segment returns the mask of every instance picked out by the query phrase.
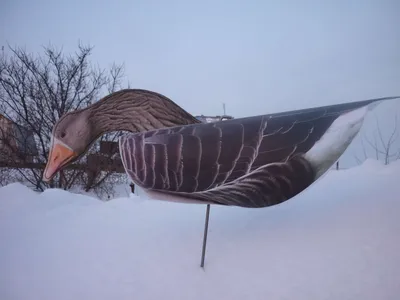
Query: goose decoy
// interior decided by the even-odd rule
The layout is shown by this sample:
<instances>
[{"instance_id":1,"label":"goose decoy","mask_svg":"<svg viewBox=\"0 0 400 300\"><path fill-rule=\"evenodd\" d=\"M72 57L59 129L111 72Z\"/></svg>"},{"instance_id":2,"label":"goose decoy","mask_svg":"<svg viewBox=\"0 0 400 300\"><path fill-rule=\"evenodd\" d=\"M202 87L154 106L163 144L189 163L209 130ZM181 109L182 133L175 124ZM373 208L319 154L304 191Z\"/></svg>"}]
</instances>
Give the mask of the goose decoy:
<instances>
[{"instance_id":1,"label":"goose decoy","mask_svg":"<svg viewBox=\"0 0 400 300\"><path fill-rule=\"evenodd\" d=\"M115 131L127 131L131 132L119 138L120 155L126 172L133 182L147 192L150 197L160 200L195 203L226 205L253 208L265 207L278 204L290 199L302 192L330 169L348 147L361 128L364 118L368 111L384 100L396 99L400 97L390 97L248 117L209 123L203 123L163 95L150 91L138 89L126 89L111 94L86 108L68 113L61 117L53 128L49 158L42 179L47 182L61 169L81 157L102 134Z\"/></svg>"}]
</instances>

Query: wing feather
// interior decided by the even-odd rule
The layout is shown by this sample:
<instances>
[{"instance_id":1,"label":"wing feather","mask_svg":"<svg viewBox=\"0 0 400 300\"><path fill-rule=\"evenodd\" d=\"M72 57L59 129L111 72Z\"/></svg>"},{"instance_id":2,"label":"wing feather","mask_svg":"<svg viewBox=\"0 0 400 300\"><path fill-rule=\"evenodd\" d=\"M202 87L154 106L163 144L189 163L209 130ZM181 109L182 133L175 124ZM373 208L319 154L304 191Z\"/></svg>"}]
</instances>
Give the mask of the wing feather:
<instances>
[{"instance_id":1,"label":"wing feather","mask_svg":"<svg viewBox=\"0 0 400 300\"><path fill-rule=\"evenodd\" d=\"M199 137L192 135L183 135L183 140L181 153L182 157L182 183L179 188L179 191L192 192L197 191L198 179L200 168L200 163L202 152L201 141Z\"/></svg>"},{"instance_id":2,"label":"wing feather","mask_svg":"<svg viewBox=\"0 0 400 300\"><path fill-rule=\"evenodd\" d=\"M146 167L145 170L145 175L143 181L145 185L153 187L156 186L155 183L156 177L157 172L159 172L159 168L157 168L162 160L162 158L158 157L157 160L157 165L156 167L156 162L155 145L151 144L145 144L144 147L144 158Z\"/></svg>"},{"instance_id":3,"label":"wing feather","mask_svg":"<svg viewBox=\"0 0 400 300\"><path fill-rule=\"evenodd\" d=\"M154 187L163 187L160 189L169 189L168 174L167 170L168 166L167 146L164 144L144 144L147 145L151 145L154 152L154 161L153 165L149 165L152 169L150 173L154 178Z\"/></svg>"},{"instance_id":4,"label":"wing feather","mask_svg":"<svg viewBox=\"0 0 400 300\"><path fill-rule=\"evenodd\" d=\"M291 157L306 152L323 134L336 117L332 115L324 115L320 112L317 116L311 113L305 116L300 115L296 118L289 116L292 123L284 122L279 118L268 118L264 117L225 121L217 124L210 124L192 125L158 130L152 133L129 135L133 141L129 141L133 150L130 159L135 161L133 170L140 179L143 187L164 190L189 193L203 191L229 183L248 174L258 168L268 164L287 161ZM146 173L142 172L146 167ZM143 174L147 174L145 179Z\"/></svg>"}]
</instances>

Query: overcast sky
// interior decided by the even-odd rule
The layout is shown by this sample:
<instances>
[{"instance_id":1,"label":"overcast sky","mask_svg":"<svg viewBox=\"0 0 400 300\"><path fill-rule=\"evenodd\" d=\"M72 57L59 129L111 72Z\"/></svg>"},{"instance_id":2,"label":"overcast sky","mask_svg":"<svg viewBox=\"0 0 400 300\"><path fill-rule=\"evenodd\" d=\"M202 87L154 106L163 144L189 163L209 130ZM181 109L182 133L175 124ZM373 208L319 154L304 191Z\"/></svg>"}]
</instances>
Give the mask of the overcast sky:
<instances>
[{"instance_id":1,"label":"overcast sky","mask_svg":"<svg viewBox=\"0 0 400 300\"><path fill-rule=\"evenodd\" d=\"M106 68L113 62L125 64L127 77L132 87L150 89L164 94L193 114L222 114L222 102L226 103L227 113L238 117L394 95L400 95L400 1L396 0L277 1L204 1L165 0L161 1L144 0L100 1L0 0L0 45L24 46L30 51L36 52L49 43L68 51L75 51L78 41L94 46L93 61ZM392 114L389 118L393 120L393 111L400 111L400 103L396 103L386 110Z\"/></svg>"}]
</instances>

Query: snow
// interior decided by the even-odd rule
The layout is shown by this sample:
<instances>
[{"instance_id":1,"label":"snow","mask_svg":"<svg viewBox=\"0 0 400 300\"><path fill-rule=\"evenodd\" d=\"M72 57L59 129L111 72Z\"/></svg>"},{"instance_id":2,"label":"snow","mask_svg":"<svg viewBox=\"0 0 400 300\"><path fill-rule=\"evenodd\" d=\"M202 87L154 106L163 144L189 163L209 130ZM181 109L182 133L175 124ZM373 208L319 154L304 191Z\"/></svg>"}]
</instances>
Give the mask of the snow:
<instances>
[{"instance_id":1,"label":"snow","mask_svg":"<svg viewBox=\"0 0 400 300\"><path fill-rule=\"evenodd\" d=\"M363 165L342 171L333 170L296 198L275 207L254 209L212 206L211 210L205 269L199 268L205 212L205 205L172 203L146 199L131 194L108 201L102 201L86 195L79 195L55 189L37 193L17 183L0 188L0 300L89 299L202 299L296 299L300 300L341 299L397 299L400 292L400 220L398 216L400 209L399 184L400 160L387 166L368 159Z\"/></svg>"}]
</instances>

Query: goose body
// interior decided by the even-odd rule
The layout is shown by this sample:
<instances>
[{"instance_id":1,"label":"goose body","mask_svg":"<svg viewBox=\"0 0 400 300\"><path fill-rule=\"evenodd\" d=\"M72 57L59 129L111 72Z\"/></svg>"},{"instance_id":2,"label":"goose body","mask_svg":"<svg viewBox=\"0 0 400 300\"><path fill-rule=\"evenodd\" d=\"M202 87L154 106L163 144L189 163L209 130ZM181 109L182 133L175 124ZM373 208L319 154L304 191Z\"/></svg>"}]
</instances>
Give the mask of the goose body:
<instances>
[{"instance_id":1,"label":"goose body","mask_svg":"<svg viewBox=\"0 0 400 300\"><path fill-rule=\"evenodd\" d=\"M162 200L195 203L206 203L254 208L265 207L281 203L292 198L306 189L325 173L339 158L347 148L359 131L368 111L382 101L398 98L391 97L271 114L229 120L211 123L201 123L170 100L161 95L148 91L131 89L131 93L139 92L146 101L138 105L131 104L135 109L131 120L121 111L108 109L104 116L97 112L97 117L116 122L108 130L128 130L132 132L121 137L119 141L120 155L126 172L133 182L147 192L150 197ZM52 150L44 176L47 181L60 169L80 156L74 147L74 134L70 132L67 140L62 140L62 132L75 127L69 124L85 124L92 127L102 122L90 122L91 115L90 108L75 113L84 117L64 123L54 129ZM152 110L152 100L148 104L145 96L165 99L157 105L158 117ZM54 167L54 157L64 156L73 156ZM118 107L118 99L109 100L103 106ZM97 129L91 127L93 137L91 143L100 135ZM138 111L146 111L149 117L138 117ZM98 110L102 108L101 103L91 106ZM125 97L129 98L129 92L125 91ZM174 109L170 115L171 105Z\"/></svg>"},{"instance_id":2,"label":"goose body","mask_svg":"<svg viewBox=\"0 0 400 300\"><path fill-rule=\"evenodd\" d=\"M343 153L359 131L367 112L376 101L372 100L296 111L237 119L212 123L181 126L127 135L120 138L120 153L126 172L135 183L146 191L151 198L182 202L206 203L247 207L264 207L278 204L295 196L311 185L333 165Z\"/></svg>"}]
</instances>

